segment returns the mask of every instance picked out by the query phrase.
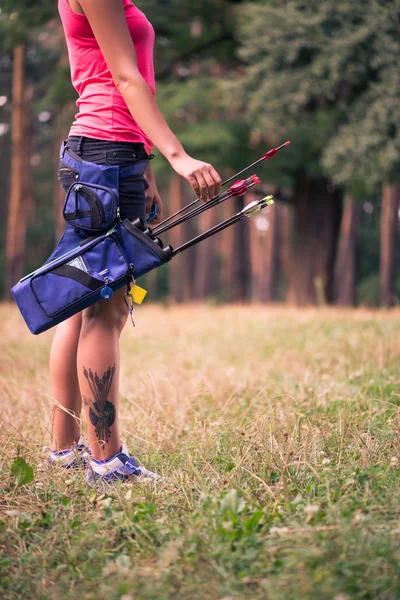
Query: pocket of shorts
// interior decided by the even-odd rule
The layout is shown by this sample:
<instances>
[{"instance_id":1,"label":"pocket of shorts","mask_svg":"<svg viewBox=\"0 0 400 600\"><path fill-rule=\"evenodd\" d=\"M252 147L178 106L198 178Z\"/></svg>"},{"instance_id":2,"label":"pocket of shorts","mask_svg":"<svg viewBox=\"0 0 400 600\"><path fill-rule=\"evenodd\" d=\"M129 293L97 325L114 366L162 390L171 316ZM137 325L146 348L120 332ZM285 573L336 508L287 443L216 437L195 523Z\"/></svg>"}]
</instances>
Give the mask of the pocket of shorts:
<instances>
[{"instance_id":1,"label":"pocket of shorts","mask_svg":"<svg viewBox=\"0 0 400 600\"><path fill-rule=\"evenodd\" d=\"M137 161L144 160L141 155L141 151L137 151L124 149L118 149L114 150L107 150L106 155L109 161L117 162L120 166L124 166L133 164Z\"/></svg>"}]
</instances>

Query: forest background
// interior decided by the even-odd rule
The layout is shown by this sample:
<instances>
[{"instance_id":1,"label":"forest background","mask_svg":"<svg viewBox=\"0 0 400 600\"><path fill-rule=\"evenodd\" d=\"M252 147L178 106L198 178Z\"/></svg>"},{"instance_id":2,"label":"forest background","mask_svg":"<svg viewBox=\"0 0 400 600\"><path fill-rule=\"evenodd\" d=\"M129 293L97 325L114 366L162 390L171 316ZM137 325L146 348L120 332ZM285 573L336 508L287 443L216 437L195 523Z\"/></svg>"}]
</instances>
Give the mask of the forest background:
<instances>
[{"instance_id":1,"label":"forest background","mask_svg":"<svg viewBox=\"0 0 400 600\"><path fill-rule=\"evenodd\" d=\"M147 277L152 300L232 302L285 302L297 305L321 304L391 306L400 302L400 279L397 273L400 207L400 141L399 0L366 0L362 2L323 0L269 0L247 2L220 0L144 0L137 3L155 27L157 37L155 53L159 105L188 152L213 164L226 177L263 155L266 150L290 139L292 144L271 161L256 169L263 182L260 193L273 193L277 203L263 214L203 243ZM58 150L61 140L66 137L76 109L62 29L55 0L1 0L0 11L0 296L7 298L11 287L21 276L41 265L51 252L64 227L61 212L63 193L57 178ZM191 191L156 150L155 168L167 215L192 200ZM253 197L227 201L219 211L206 211L198 221L171 231L163 241L175 245L233 213Z\"/></svg>"}]
</instances>

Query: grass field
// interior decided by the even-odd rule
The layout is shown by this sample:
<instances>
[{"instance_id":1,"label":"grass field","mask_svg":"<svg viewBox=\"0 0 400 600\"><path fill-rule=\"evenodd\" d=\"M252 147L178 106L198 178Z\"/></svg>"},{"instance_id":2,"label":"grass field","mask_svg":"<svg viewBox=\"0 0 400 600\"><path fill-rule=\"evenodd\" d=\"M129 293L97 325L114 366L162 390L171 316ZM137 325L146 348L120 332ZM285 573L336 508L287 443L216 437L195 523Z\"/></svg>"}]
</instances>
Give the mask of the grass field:
<instances>
[{"instance_id":1,"label":"grass field","mask_svg":"<svg viewBox=\"0 0 400 600\"><path fill-rule=\"evenodd\" d=\"M42 448L49 440L51 408L47 364L52 332L35 338L29 334L13 306L0 305L1 433L0 598L7 599L75 600L80 598L116 600L167 599L219 600L366 599L400 599L400 364L400 313L245 307L144 307L136 310L137 330L128 325L124 332L122 346L121 415L124 438L140 461L169 479L157 487L120 485L106 494L87 487L83 472L46 471ZM34 482L23 486L23 478L30 473L16 458L21 456L34 471Z\"/></svg>"}]
</instances>

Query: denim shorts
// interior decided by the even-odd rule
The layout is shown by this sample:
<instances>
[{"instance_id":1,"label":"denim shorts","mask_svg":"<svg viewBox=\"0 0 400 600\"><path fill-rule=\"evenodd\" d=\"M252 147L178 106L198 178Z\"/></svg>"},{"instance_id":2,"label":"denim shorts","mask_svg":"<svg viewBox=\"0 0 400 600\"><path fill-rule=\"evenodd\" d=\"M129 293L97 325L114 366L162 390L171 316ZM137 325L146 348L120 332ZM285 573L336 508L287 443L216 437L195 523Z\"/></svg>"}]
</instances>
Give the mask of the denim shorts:
<instances>
[{"instance_id":1,"label":"denim shorts","mask_svg":"<svg viewBox=\"0 0 400 600\"><path fill-rule=\"evenodd\" d=\"M125 166L144 161L149 159L142 143L116 142L89 138L82 136L70 136L67 142L68 148L77 154L84 160L102 165L117 166ZM145 177L137 175L120 179L119 186L119 202L121 218L132 220L139 218L146 219L146 191L149 186ZM58 179L66 192L74 181L75 173L60 163L58 173Z\"/></svg>"}]
</instances>

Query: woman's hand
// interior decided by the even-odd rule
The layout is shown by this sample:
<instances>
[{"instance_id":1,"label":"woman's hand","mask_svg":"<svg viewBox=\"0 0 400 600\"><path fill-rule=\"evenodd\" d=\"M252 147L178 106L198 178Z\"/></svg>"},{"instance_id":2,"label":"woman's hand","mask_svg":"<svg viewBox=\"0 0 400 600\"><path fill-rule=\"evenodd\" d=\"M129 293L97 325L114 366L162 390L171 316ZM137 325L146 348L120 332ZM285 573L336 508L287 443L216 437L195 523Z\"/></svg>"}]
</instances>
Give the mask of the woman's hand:
<instances>
[{"instance_id":1,"label":"woman's hand","mask_svg":"<svg viewBox=\"0 0 400 600\"><path fill-rule=\"evenodd\" d=\"M158 213L156 217L151 221L151 226L159 224L161 222L163 215L163 203L159 194L156 183L153 171L150 163L145 172L145 177L147 181L149 186L146 192L146 219L148 219L151 212L154 204L158 205Z\"/></svg>"},{"instance_id":2,"label":"woman's hand","mask_svg":"<svg viewBox=\"0 0 400 600\"><path fill-rule=\"evenodd\" d=\"M184 152L179 155L169 160L172 167L175 171L189 182L198 198L200 198L205 202L213 198L219 194L221 187L221 177L210 164L194 159Z\"/></svg>"}]
</instances>

